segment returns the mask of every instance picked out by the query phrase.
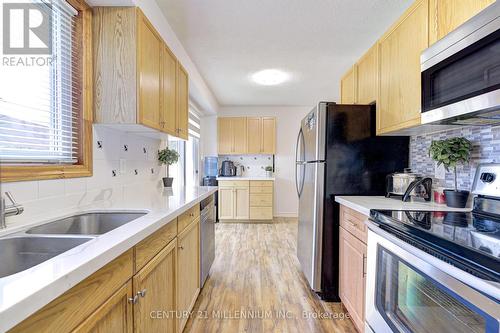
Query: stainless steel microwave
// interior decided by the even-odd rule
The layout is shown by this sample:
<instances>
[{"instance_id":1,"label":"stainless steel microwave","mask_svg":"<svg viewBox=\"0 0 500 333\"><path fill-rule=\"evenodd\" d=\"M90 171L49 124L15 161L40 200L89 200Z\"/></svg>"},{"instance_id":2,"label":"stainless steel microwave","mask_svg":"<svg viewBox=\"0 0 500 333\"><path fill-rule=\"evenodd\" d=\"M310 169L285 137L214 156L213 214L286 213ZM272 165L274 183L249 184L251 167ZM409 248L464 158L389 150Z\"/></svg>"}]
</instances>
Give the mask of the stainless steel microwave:
<instances>
[{"instance_id":1,"label":"stainless steel microwave","mask_svg":"<svg viewBox=\"0 0 500 333\"><path fill-rule=\"evenodd\" d=\"M421 55L421 69L422 107L421 119L423 124L487 125L494 124L500 124L500 2L496 2L491 5L424 51Z\"/></svg>"}]
</instances>

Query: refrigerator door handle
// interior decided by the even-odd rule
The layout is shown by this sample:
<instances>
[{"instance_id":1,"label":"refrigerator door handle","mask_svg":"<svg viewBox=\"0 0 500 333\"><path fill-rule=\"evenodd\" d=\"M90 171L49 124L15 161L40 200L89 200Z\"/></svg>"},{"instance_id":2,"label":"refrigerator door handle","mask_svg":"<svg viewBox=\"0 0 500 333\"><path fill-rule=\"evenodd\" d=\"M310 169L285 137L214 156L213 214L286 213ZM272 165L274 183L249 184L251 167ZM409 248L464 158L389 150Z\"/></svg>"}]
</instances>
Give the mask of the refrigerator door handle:
<instances>
[{"instance_id":1,"label":"refrigerator door handle","mask_svg":"<svg viewBox=\"0 0 500 333\"><path fill-rule=\"evenodd\" d=\"M299 144L301 144L302 152L304 151L304 142L302 128L299 131L297 138L295 156L296 163L295 176L295 182L297 194L299 198L301 194L303 185L304 177L304 172L301 173L301 177L300 183L298 180L297 175L298 177L298 169L303 168L306 163L304 160L298 160ZM302 185L299 186L299 183Z\"/></svg>"}]
</instances>

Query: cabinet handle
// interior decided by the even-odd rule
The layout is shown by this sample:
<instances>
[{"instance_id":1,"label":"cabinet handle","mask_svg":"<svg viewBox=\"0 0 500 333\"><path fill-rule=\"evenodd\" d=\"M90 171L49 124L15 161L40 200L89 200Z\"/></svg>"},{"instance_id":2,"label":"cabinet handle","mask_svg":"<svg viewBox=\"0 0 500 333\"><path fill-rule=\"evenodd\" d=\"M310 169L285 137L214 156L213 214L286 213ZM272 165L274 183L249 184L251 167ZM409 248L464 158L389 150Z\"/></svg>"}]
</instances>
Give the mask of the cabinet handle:
<instances>
[{"instance_id":1,"label":"cabinet handle","mask_svg":"<svg viewBox=\"0 0 500 333\"><path fill-rule=\"evenodd\" d=\"M363 255L363 268L362 266L363 277L366 277L367 273L366 272L366 263L367 257L364 253Z\"/></svg>"},{"instance_id":2,"label":"cabinet handle","mask_svg":"<svg viewBox=\"0 0 500 333\"><path fill-rule=\"evenodd\" d=\"M194 213L190 213L189 215L190 217L194 217Z\"/></svg>"},{"instance_id":3,"label":"cabinet handle","mask_svg":"<svg viewBox=\"0 0 500 333\"><path fill-rule=\"evenodd\" d=\"M185 248L181 245L179 245L178 248L182 250Z\"/></svg>"},{"instance_id":4,"label":"cabinet handle","mask_svg":"<svg viewBox=\"0 0 500 333\"><path fill-rule=\"evenodd\" d=\"M138 296L145 297L147 289L142 289L144 290L138 291L136 296Z\"/></svg>"},{"instance_id":5,"label":"cabinet handle","mask_svg":"<svg viewBox=\"0 0 500 333\"><path fill-rule=\"evenodd\" d=\"M132 304L137 304L138 302L138 295L134 295L133 297L128 298L128 301Z\"/></svg>"}]
</instances>

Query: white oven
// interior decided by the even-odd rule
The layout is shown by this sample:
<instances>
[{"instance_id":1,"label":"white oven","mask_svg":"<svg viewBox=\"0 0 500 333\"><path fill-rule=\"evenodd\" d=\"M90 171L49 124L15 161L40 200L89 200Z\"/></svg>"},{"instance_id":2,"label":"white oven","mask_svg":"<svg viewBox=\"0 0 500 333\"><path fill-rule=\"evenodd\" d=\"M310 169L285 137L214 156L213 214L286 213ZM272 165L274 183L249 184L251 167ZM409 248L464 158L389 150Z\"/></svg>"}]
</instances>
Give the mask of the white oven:
<instances>
[{"instance_id":1,"label":"white oven","mask_svg":"<svg viewBox=\"0 0 500 333\"><path fill-rule=\"evenodd\" d=\"M470 333L475 332L498 333L500 316L500 286L493 282L487 281L466 272L417 248L409 243L382 229L375 222L369 221L368 242L367 278L366 285L366 332L380 333L393 332L436 332Z\"/></svg>"}]
</instances>

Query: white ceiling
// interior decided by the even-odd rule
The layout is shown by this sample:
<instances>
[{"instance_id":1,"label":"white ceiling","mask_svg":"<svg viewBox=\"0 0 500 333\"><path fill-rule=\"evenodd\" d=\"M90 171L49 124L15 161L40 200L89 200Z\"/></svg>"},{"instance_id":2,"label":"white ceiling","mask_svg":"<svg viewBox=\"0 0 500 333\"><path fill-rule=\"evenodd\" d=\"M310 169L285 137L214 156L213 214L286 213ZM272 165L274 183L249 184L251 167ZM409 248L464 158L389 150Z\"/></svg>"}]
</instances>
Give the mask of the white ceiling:
<instances>
[{"instance_id":1,"label":"white ceiling","mask_svg":"<svg viewBox=\"0 0 500 333\"><path fill-rule=\"evenodd\" d=\"M411 4L411 0L203 0L156 0L180 40L221 105L313 105L322 100L338 101L340 78L350 65L369 48L400 15ZM258 86L250 81L249 76L254 72L268 68L278 68L291 73L293 79L279 86Z\"/></svg>"}]
</instances>

